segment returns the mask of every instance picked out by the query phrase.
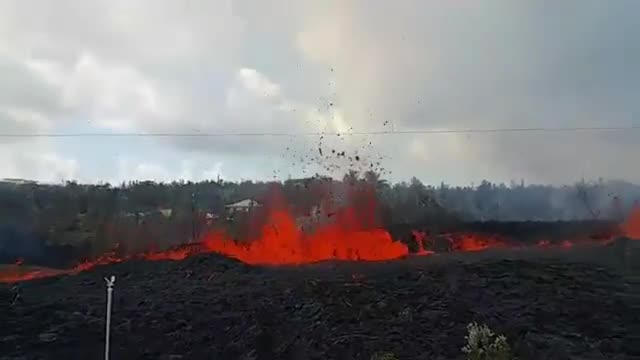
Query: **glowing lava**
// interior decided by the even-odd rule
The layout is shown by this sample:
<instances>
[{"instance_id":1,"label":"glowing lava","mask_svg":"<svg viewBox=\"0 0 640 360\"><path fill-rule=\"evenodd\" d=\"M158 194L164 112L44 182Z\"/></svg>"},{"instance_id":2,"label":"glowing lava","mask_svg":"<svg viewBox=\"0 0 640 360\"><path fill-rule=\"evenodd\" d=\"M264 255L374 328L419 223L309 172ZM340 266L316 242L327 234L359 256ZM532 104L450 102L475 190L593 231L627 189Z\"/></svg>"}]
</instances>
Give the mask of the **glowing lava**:
<instances>
[{"instance_id":1,"label":"glowing lava","mask_svg":"<svg viewBox=\"0 0 640 360\"><path fill-rule=\"evenodd\" d=\"M119 256L114 252L110 252L102 255L95 259L84 261L70 269L58 269L24 266L22 261L18 261L14 264L0 267L0 283L12 283L62 275L73 275L83 271L89 270L97 266L113 264L135 259L141 259L153 261L164 260L182 260L190 256L202 252L199 243L195 246L185 247L158 252L149 252L140 254L124 256Z\"/></svg>"},{"instance_id":2,"label":"glowing lava","mask_svg":"<svg viewBox=\"0 0 640 360\"><path fill-rule=\"evenodd\" d=\"M625 235L633 239L640 240L640 208L637 207L632 210L629 216L625 222L622 226L622 229Z\"/></svg>"},{"instance_id":3,"label":"glowing lava","mask_svg":"<svg viewBox=\"0 0 640 360\"><path fill-rule=\"evenodd\" d=\"M7 265L1 268L0 275L0 283L12 283L54 276L67 274L67 271L54 269L43 268L23 267L17 264Z\"/></svg>"},{"instance_id":4,"label":"glowing lava","mask_svg":"<svg viewBox=\"0 0 640 360\"><path fill-rule=\"evenodd\" d=\"M498 240L489 237L472 234L465 234L450 240L452 244L452 249L459 251L479 251L486 250L490 248L503 248L508 246L506 244Z\"/></svg>"},{"instance_id":5,"label":"glowing lava","mask_svg":"<svg viewBox=\"0 0 640 360\"><path fill-rule=\"evenodd\" d=\"M426 232L413 230L412 235L418 246L418 250L415 255L429 255L434 254L434 251L428 250L427 249L426 244L428 240L427 234L425 233Z\"/></svg>"},{"instance_id":6,"label":"glowing lava","mask_svg":"<svg viewBox=\"0 0 640 360\"><path fill-rule=\"evenodd\" d=\"M407 245L394 241L388 232L377 227L375 190L369 186L357 186L348 189L347 197L348 205L331 208L321 222L317 222L315 231L303 232L289 210L280 191L276 188L270 191L271 196L266 205L267 210L266 219L258 237L247 242L238 243L230 239L222 232L212 233L204 239L204 246L210 251L233 257L250 264L266 264L270 265L310 263L327 260L377 261L395 259L408 255L409 251Z\"/></svg>"},{"instance_id":7,"label":"glowing lava","mask_svg":"<svg viewBox=\"0 0 640 360\"><path fill-rule=\"evenodd\" d=\"M158 251L132 255L121 255L118 248L95 259L83 262L71 269L63 270L31 267L24 265L20 259L14 264L0 267L0 283L9 283L59 275L72 275L101 265L112 264L134 259L157 260L182 260L196 254L212 252L235 258L245 263L271 265L312 263L326 260L379 261L397 259L409 255L409 247L405 244L394 240L389 233L377 226L375 195L370 189L365 188L356 190L349 194L349 206L343 206L331 209L324 220L315 224L315 231L303 231L277 191L263 214L263 221L252 221L250 227L258 230L255 238L238 241L222 230L215 231L205 236L202 242L164 251ZM418 246L417 255L429 255L434 253L437 239L445 239L449 244L448 250L459 251L479 251L491 248L502 248L514 245L490 236L474 234L454 234L440 235L430 240L425 232L414 231L412 235ZM627 236L640 239L640 209L635 209L622 227L623 231ZM558 245L565 248L573 248L574 242L564 241ZM544 248L553 245L547 240L539 241L538 246Z\"/></svg>"},{"instance_id":8,"label":"glowing lava","mask_svg":"<svg viewBox=\"0 0 640 360\"><path fill-rule=\"evenodd\" d=\"M285 211L276 211L272 213L259 238L245 244L239 244L227 238L224 234L219 232L211 234L204 240L204 246L211 251L233 257L250 264L271 264L269 265L310 263L326 260L346 260L371 261L395 259L408 255L409 251L406 245L399 242L395 242L387 231L379 229L361 230L354 221L355 217L351 209L346 209L337 214L336 222L324 226L312 233L308 234L303 232L298 228L294 219Z\"/></svg>"},{"instance_id":9,"label":"glowing lava","mask_svg":"<svg viewBox=\"0 0 640 360\"><path fill-rule=\"evenodd\" d=\"M232 257L249 264L263 264L270 265L310 263L327 260L375 261L396 259L408 255L409 250L406 244L394 241L388 232L376 227L376 211L375 192L369 187L351 189L348 194L349 206L338 207L329 213L330 221L316 224L317 230L310 232L303 232L283 200L282 194L276 189L272 189L271 198L266 211L266 219L261 227L257 238L238 242L223 231L215 231L204 237L202 243L161 252L151 252L134 255L119 255L117 249L92 260L81 263L72 269L27 271L17 265L1 272L0 282L12 282L65 274L74 274L101 265L111 264L138 258L149 260L182 260L192 255L205 252L213 252Z\"/></svg>"}]
</instances>

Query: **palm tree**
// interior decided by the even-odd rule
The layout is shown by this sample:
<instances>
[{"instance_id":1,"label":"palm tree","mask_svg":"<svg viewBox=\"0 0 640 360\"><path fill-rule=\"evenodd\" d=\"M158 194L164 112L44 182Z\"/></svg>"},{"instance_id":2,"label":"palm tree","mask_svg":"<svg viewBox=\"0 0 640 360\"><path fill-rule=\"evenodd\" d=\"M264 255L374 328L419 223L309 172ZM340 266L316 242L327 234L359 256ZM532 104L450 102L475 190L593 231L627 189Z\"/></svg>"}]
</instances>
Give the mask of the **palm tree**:
<instances>
[{"instance_id":1,"label":"palm tree","mask_svg":"<svg viewBox=\"0 0 640 360\"><path fill-rule=\"evenodd\" d=\"M365 172L363 177L365 182L374 186L376 190L382 190L388 188L389 186L388 182L386 180L382 179L379 173L372 170L369 170Z\"/></svg>"},{"instance_id":2,"label":"palm tree","mask_svg":"<svg viewBox=\"0 0 640 360\"><path fill-rule=\"evenodd\" d=\"M359 172L356 170L351 169L345 174L343 178L343 182L350 185L355 185L359 180Z\"/></svg>"}]
</instances>

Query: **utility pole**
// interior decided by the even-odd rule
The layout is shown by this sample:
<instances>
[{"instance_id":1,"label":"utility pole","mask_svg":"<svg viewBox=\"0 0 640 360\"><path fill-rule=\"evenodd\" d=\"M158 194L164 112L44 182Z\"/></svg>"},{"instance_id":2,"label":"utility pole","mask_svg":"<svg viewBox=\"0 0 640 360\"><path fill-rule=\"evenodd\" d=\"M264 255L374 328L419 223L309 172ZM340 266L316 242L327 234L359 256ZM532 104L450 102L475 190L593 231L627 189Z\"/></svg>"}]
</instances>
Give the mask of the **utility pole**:
<instances>
[{"instance_id":1,"label":"utility pole","mask_svg":"<svg viewBox=\"0 0 640 360\"><path fill-rule=\"evenodd\" d=\"M105 349L105 353L104 351L105 360L109 360L110 348L110 333L112 302L112 296L114 284L116 279L113 275L109 278L104 278L106 282L107 294L107 305L106 314Z\"/></svg>"}]
</instances>

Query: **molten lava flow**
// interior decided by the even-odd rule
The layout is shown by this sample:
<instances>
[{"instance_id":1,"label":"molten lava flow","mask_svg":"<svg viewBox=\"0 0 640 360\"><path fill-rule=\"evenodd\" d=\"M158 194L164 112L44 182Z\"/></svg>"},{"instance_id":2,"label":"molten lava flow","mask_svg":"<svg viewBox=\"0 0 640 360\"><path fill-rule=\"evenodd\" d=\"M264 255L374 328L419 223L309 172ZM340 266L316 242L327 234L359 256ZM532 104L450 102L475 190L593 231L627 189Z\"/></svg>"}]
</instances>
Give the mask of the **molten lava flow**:
<instances>
[{"instance_id":1,"label":"molten lava flow","mask_svg":"<svg viewBox=\"0 0 640 360\"><path fill-rule=\"evenodd\" d=\"M463 234L449 239L453 250L460 251L479 251L486 250L492 248L503 248L507 246L504 242L498 240L490 237L473 234Z\"/></svg>"},{"instance_id":2,"label":"molten lava flow","mask_svg":"<svg viewBox=\"0 0 640 360\"><path fill-rule=\"evenodd\" d=\"M413 230L412 235L416 242L418 246L418 250L415 255L429 255L434 254L434 251L428 250L426 248L425 244L428 240L427 235L424 231L420 231Z\"/></svg>"},{"instance_id":3,"label":"molten lava flow","mask_svg":"<svg viewBox=\"0 0 640 360\"><path fill-rule=\"evenodd\" d=\"M102 255L95 259L89 260L84 261L74 267L70 272L76 273L81 271L85 271L95 267L95 266L112 264L121 262L129 258L125 256L119 256L114 252L109 252Z\"/></svg>"},{"instance_id":4,"label":"molten lava flow","mask_svg":"<svg viewBox=\"0 0 640 360\"><path fill-rule=\"evenodd\" d=\"M116 250L104 254L94 259L82 261L77 265L70 269L61 269L37 268L26 266L22 266L23 262L20 258L12 265L8 265L0 268L0 283L11 283L55 276L64 275L71 275L88 270L100 265L106 265L118 263L128 260L141 259L153 261L164 260L182 260L192 255L203 252L201 244L196 244L192 246L185 246L164 251L157 251L131 255L118 255Z\"/></svg>"},{"instance_id":5,"label":"molten lava flow","mask_svg":"<svg viewBox=\"0 0 640 360\"><path fill-rule=\"evenodd\" d=\"M560 243L561 247L562 247L566 249L571 248L575 245L574 244L572 241L566 240L564 240Z\"/></svg>"},{"instance_id":6,"label":"molten lava flow","mask_svg":"<svg viewBox=\"0 0 640 360\"><path fill-rule=\"evenodd\" d=\"M298 228L294 219L288 212L279 210L272 213L259 238L246 244L239 244L227 238L223 233L217 232L207 237L204 242L205 247L211 251L233 257L250 264L298 264L316 262L326 260L359 260L370 261L396 259L408 254L408 248L405 244L394 242L389 233L381 229L360 230L353 212L346 208L337 215L336 222L324 226L310 234L305 234Z\"/></svg>"},{"instance_id":7,"label":"molten lava flow","mask_svg":"<svg viewBox=\"0 0 640 360\"><path fill-rule=\"evenodd\" d=\"M395 259L409 254L408 247L404 244L393 240L387 231L376 228L376 206L374 189L369 186L350 188L347 195L348 206L337 207L328 212L326 222L317 224L315 231L308 233L302 231L290 211L279 189L275 188L270 192L271 197L265 206L267 209L265 221L257 238L243 243L237 243L221 232L214 232L205 238L204 245L208 250L236 258L248 264L271 264L269 265L310 263L326 260L350 260L371 261Z\"/></svg>"},{"instance_id":8,"label":"molten lava flow","mask_svg":"<svg viewBox=\"0 0 640 360\"><path fill-rule=\"evenodd\" d=\"M547 248L551 246L551 242L549 240L543 239L545 240L540 240L537 242L537 246L543 248Z\"/></svg>"},{"instance_id":9,"label":"molten lava flow","mask_svg":"<svg viewBox=\"0 0 640 360\"><path fill-rule=\"evenodd\" d=\"M348 260L371 261L395 259L405 256L410 252L405 244L393 240L387 231L377 228L375 193L371 187L354 188L347 194L349 205L333 209L327 214L328 222L319 223L315 231L307 234L301 230L278 189L272 189L271 198L266 204L266 219L257 218L250 224L256 224L263 220L258 232L257 238L238 243L223 231L216 231L206 236L202 244L163 251L131 255L123 255L118 247L112 251L92 260L83 262L71 269L43 271L28 271L15 264L13 272L1 271L0 282L12 282L65 274L73 274L90 269L99 265L113 264L132 259L161 260L181 260L193 255L204 252L214 252L233 257L250 264L298 264L316 262L326 260Z\"/></svg>"},{"instance_id":10,"label":"molten lava flow","mask_svg":"<svg viewBox=\"0 0 640 360\"><path fill-rule=\"evenodd\" d=\"M8 265L1 268L0 275L0 283L12 283L54 276L67 274L67 271L54 269L42 268L24 267L19 264L15 264L13 265Z\"/></svg>"},{"instance_id":11,"label":"molten lava flow","mask_svg":"<svg viewBox=\"0 0 640 360\"><path fill-rule=\"evenodd\" d=\"M20 261L0 268L0 282L15 282L53 276L75 274L101 265L112 264L133 259L158 260L181 260L202 252L214 252L229 256L249 264L300 264L331 260L379 261L401 258L409 254L408 246L403 243L394 241L388 232L378 227L374 190L365 187L355 189L347 194L349 204L325 209L326 216L314 226L311 232L303 231L283 197L277 190L272 192L270 201L266 201L263 211L249 222L249 236L242 236L243 241L236 241L226 231L218 230L206 235L203 242L164 251L152 251L140 254L122 254L123 250L118 248L95 259L83 262L72 268L63 270L27 267ZM442 234L431 239L425 232L413 231L412 235L418 246L417 255L429 255L439 248L440 240L444 240L446 251L477 251L515 246L510 242L491 236L476 234ZM640 239L640 209L635 209L622 228L625 234L630 237ZM547 239L537 243L541 247L559 246L569 248L574 246L573 242L563 241L554 246Z\"/></svg>"},{"instance_id":12,"label":"molten lava flow","mask_svg":"<svg viewBox=\"0 0 640 360\"><path fill-rule=\"evenodd\" d=\"M625 222L622 226L622 230L626 236L633 239L640 240L640 208L634 208Z\"/></svg>"}]
</instances>

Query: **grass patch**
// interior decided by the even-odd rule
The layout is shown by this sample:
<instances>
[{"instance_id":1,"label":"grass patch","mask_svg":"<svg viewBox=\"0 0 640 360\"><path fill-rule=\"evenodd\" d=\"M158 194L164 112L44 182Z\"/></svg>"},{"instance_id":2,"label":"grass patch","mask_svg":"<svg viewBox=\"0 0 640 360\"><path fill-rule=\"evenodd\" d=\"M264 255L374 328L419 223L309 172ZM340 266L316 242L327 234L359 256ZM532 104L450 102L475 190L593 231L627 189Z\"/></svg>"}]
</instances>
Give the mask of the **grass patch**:
<instances>
[{"instance_id":1,"label":"grass patch","mask_svg":"<svg viewBox=\"0 0 640 360\"><path fill-rule=\"evenodd\" d=\"M467 360L514 360L511 349L504 335L496 334L486 325L480 325L476 323L471 323L467 325L468 334L465 337L467 344L461 349L467 356Z\"/></svg>"}]
</instances>

